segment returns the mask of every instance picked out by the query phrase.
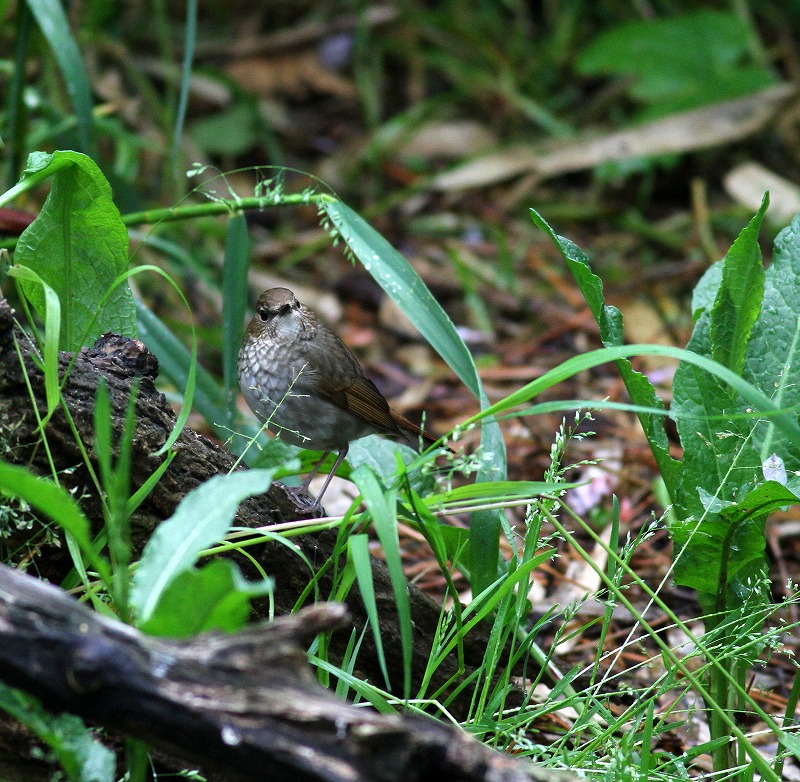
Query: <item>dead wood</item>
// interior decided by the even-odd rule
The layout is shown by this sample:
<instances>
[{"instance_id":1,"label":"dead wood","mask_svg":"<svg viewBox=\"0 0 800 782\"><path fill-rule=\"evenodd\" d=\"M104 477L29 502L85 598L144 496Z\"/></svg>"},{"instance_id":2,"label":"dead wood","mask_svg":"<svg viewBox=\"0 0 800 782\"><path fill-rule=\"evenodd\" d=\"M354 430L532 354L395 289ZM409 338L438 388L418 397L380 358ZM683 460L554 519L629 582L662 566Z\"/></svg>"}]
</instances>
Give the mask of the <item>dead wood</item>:
<instances>
[{"instance_id":1,"label":"dead wood","mask_svg":"<svg viewBox=\"0 0 800 782\"><path fill-rule=\"evenodd\" d=\"M459 730L424 717L383 715L344 702L316 682L303 652L315 634L351 624L344 605L322 602L289 616L230 635L207 633L186 641L158 639L94 613L55 586L0 565L0 676L8 683L36 695L49 710L74 712L90 722L118 730L202 767L219 770L225 779L301 782L349 782L437 780L492 780L498 782L567 779L564 775L535 768L531 763L492 751Z\"/></svg>"}]
</instances>

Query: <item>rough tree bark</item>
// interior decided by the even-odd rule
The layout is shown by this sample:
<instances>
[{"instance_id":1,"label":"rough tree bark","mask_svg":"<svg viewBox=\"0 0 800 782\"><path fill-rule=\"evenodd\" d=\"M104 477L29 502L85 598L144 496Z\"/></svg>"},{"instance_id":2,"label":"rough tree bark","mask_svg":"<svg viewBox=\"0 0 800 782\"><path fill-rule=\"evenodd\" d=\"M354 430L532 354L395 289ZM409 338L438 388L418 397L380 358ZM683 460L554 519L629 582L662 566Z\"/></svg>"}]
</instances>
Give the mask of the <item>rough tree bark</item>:
<instances>
[{"instance_id":1,"label":"rough tree bark","mask_svg":"<svg viewBox=\"0 0 800 782\"><path fill-rule=\"evenodd\" d=\"M382 715L347 704L316 683L303 651L316 633L350 624L344 605L326 602L232 635L208 633L187 641L172 641L146 636L125 624L98 616L54 586L0 565L0 673L6 681L38 696L49 709L75 712L92 723L114 728L200 766L221 771L224 779L281 782L415 782L419 780L457 780L483 782L516 782L572 780L570 775L537 769L531 763L492 751L458 729L423 717Z\"/></svg>"},{"instance_id":2,"label":"rough tree bark","mask_svg":"<svg viewBox=\"0 0 800 782\"><path fill-rule=\"evenodd\" d=\"M69 367L69 375L62 392L73 424L61 408L53 415L46 429L50 455L64 485L74 490L89 518L99 525L102 519L98 494L78 447L72 425L94 461L93 407L96 391L101 378L107 383L113 410L112 430L118 435L122 431L125 411L133 384L137 384L136 427L133 440L132 481L134 489L143 483L162 460L154 455L168 438L176 416L154 384L158 371L157 359L138 341L105 334L93 348L82 349L78 354L60 354L58 367L62 378ZM14 324L13 313L6 300L0 300L0 436L6 460L26 465L39 474L49 475L48 455L41 446L33 404L45 414L44 376L33 357L37 352L27 336ZM222 446L186 428L175 445L176 456L156 487L137 512L133 529L134 545L142 545L158 522L171 515L184 495L214 475L229 473L235 460ZM284 545L266 544L248 550L276 583L275 601L279 613L290 613L311 578L306 565ZM403 668L399 628L387 569L380 561L373 560L373 572L387 666L396 686ZM441 609L413 585L409 587L415 636L411 675L413 692L422 680ZM275 484L265 495L250 499L241 505L236 523L254 527L299 517L292 497ZM477 627L466 640L463 649L464 669L460 677L456 656L446 660L433 674L428 692L433 692L450 680L457 682L480 665L488 637L488 627ZM324 563L334 550L335 532L292 538L313 565ZM353 627L360 631L366 623L366 612L355 588L348 599L350 619L345 631L332 634L332 653L343 652ZM376 682L383 681L371 636L368 632L358 660L358 675ZM55 549L36 563L52 581L62 579L70 564L63 550ZM456 716L461 716L470 699L468 690L449 707ZM321 595L330 594L330 580L323 576L319 583Z\"/></svg>"}]
</instances>

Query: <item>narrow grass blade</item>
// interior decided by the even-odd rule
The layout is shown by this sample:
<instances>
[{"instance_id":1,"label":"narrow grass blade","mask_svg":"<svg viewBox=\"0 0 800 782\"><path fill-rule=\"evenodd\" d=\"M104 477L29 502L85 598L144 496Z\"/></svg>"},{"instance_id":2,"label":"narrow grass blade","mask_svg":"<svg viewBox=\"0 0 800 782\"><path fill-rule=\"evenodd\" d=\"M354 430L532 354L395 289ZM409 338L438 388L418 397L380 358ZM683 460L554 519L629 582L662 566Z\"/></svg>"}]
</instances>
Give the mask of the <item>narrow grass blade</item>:
<instances>
[{"instance_id":1,"label":"narrow grass blade","mask_svg":"<svg viewBox=\"0 0 800 782\"><path fill-rule=\"evenodd\" d=\"M403 661L403 697L407 699L410 695L411 673L411 665L413 650L413 638L411 613L408 586L402 566L397 525L396 502L396 491L386 491L369 468L362 466L353 471L351 477L356 484L369 510L378 537L383 549L384 556L390 576L400 631Z\"/></svg>"},{"instance_id":2,"label":"narrow grass blade","mask_svg":"<svg viewBox=\"0 0 800 782\"><path fill-rule=\"evenodd\" d=\"M47 422L59 403L60 397L60 381L58 371L58 354L60 338L61 320L61 308L59 298L55 291L36 274L33 270L23 266L15 265L8 272L8 276L41 286L43 292L44 304L45 337L44 344L44 367L45 391L47 406L47 414L42 425Z\"/></svg>"},{"instance_id":3,"label":"narrow grass blade","mask_svg":"<svg viewBox=\"0 0 800 782\"><path fill-rule=\"evenodd\" d=\"M250 256L250 243L246 219L242 213L236 213L229 218L227 226L223 278L223 372L225 392L226 415L225 423L232 430L236 415L236 403L238 391L237 357L243 334L243 325L247 302L247 272Z\"/></svg>"},{"instance_id":4,"label":"narrow grass blade","mask_svg":"<svg viewBox=\"0 0 800 782\"><path fill-rule=\"evenodd\" d=\"M111 585L111 573L108 563L95 552L91 542L89 522L71 494L63 488L52 482L35 476L22 467L0 462L0 489L7 494L24 499L33 507L50 517L75 539L84 557L97 572L106 585Z\"/></svg>"},{"instance_id":5,"label":"narrow grass blade","mask_svg":"<svg viewBox=\"0 0 800 782\"><path fill-rule=\"evenodd\" d=\"M393 299L426 339L478 399L484 409L489 404L470 353L450 319L406 259L383 237L356 213L340 201L326 201L323 206L332 223L351 251L389 296ZM487 510L473 513L469 527L475 543L470 549L472 560L470 569L473 589L480 591L495 580L500 562L499 545L501 519L498 510ZM479 481L504 479L506 475L506 452L502 434L496 421L487 418L482 424L483 467L477 477Z\"/></svg>"},{"instance_id":6,"label":"narrow grass blade","mask_svg":"<svg viewBox=\"0 0 800 782\"><path fill-rule=\"evenodd\" d=\"M91 90L88 77L79 48L71 32L62 4L57 0L27 0L27 4L50 47L62 73L76 114L80 139L83 150L90 156L95 157L94 139Z\"/></svg>"},{"instance_id":7,"label":"narrow grass blade","mask_svg":"<svg viewBox=\"0 0 800 782\"><path fill-rule=\"evenodd\" d=\"M386 665L380 628L380 624L372 575L372 569L368 546L368 536L364 534L351 535L348 541L348 552L355 572L360 594L365 607L374 638L379 663L387 689L391 689L390 682Z\"/></svg>"}]
</instances>

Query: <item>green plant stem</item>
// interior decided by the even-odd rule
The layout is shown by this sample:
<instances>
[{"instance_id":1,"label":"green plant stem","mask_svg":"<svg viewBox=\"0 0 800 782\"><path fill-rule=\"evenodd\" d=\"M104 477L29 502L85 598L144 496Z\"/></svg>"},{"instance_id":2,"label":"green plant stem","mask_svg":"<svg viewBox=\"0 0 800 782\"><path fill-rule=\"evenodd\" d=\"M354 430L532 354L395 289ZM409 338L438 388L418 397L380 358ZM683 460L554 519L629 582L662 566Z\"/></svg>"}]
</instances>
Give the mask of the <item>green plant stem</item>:
<instances>
[{"instance_id":1,"label":"green plant stem","mask_svg":"<svg viewBox=\"0 0 800 782\"><path fill-rule=\"evenodd\" d=\"M621 591L617 589L616 598L631 614L662 652L675 666L710 708L731 735L736 738L763 779L780 782L773 770L726 711L712 695L696 674L674 655L672 651L660 635L649 628L642 615ZM604 549L607 554L648 596L695 645L713 667L721 673L730 687L739 692L740 688L734 678L729 674L715 654L704 644L636 574L624 560L601 540L598 534L566 505L560 502L562 509L571 516L592 539ZM541 510L554 527L596 573L607 587L613 588L606 573L593 560L591 556L557 518L542 505ZM755 703L751 703L752 708L776 736L781 735L781 731L772 718ZM591 744L581 752L585 755L593 750ZM745 698L747 693L740 692ZM577 766L581 760L575 760ZM547 500L553 502L554 497Z\"/></svg>"}]
</instances>

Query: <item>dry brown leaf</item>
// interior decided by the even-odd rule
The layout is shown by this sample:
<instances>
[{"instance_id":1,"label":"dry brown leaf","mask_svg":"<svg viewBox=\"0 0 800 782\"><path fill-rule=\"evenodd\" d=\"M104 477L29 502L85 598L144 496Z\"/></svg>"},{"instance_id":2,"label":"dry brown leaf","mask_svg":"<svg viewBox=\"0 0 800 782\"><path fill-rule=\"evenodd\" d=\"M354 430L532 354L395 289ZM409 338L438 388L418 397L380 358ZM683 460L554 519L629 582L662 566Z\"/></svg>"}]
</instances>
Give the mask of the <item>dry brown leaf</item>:
<instances>
[{"instance_id":1,"label":"dry brown leaf","mask_svg":"<svg viewBox=\"0 0 800 782\"><path fill-rule=\"evenodd\" d=\"M476 121L446 121L427 124L414 133L398 150L398 154L404 157L414 156L426 159L435 158L457 158L478 153L496 143L496 137L486 128Z\"/></svg>"},{"instance_id":2,"label":"dry brown leaf","mask_svg":"<svg viewBox=\"0 0 800 782\"><path fill-rule=\"evenodd\" d=\"M766 214L767 218L780 225L788 224L800 210L800 187L761 165L755 162L747 162L736 167L724 177L723 184L731 198L755 211L759 208L765 191L769 191L770 204Z\"/></svg>"},{"instance_id":3,"label":"dry brown leaf","mask_svg":"<svg viewBox=\"0 0 800 782\"><path fill-rule=\"evenodd\" d=\"M226 67L225 72L246 91L261 96L268 96L282 94L301 99L311 92L333 95L346 99L354 99L357 93L352 83L321 64L315 52L310 51L283 54L272 57L253 57L237 61Z\"/></svg>"},{"instance_id":4,"label":"dry brown leaf","mask_svg":"<svg viewBox=\"0 0 800 782\"><path fill-rule=\"evenodd\" d=\"M796 86L789 84L781 84L744 97L681 113L601 137L571 143L558 149L530 146L518 146L477 159L437 176L432 182L433 189L446 191L490 185L530 171L542 179L594 167L605 162L658 154L684 152L740 140L762 129L785 101L796 93Z\"/></svg>"}]
</instances>

